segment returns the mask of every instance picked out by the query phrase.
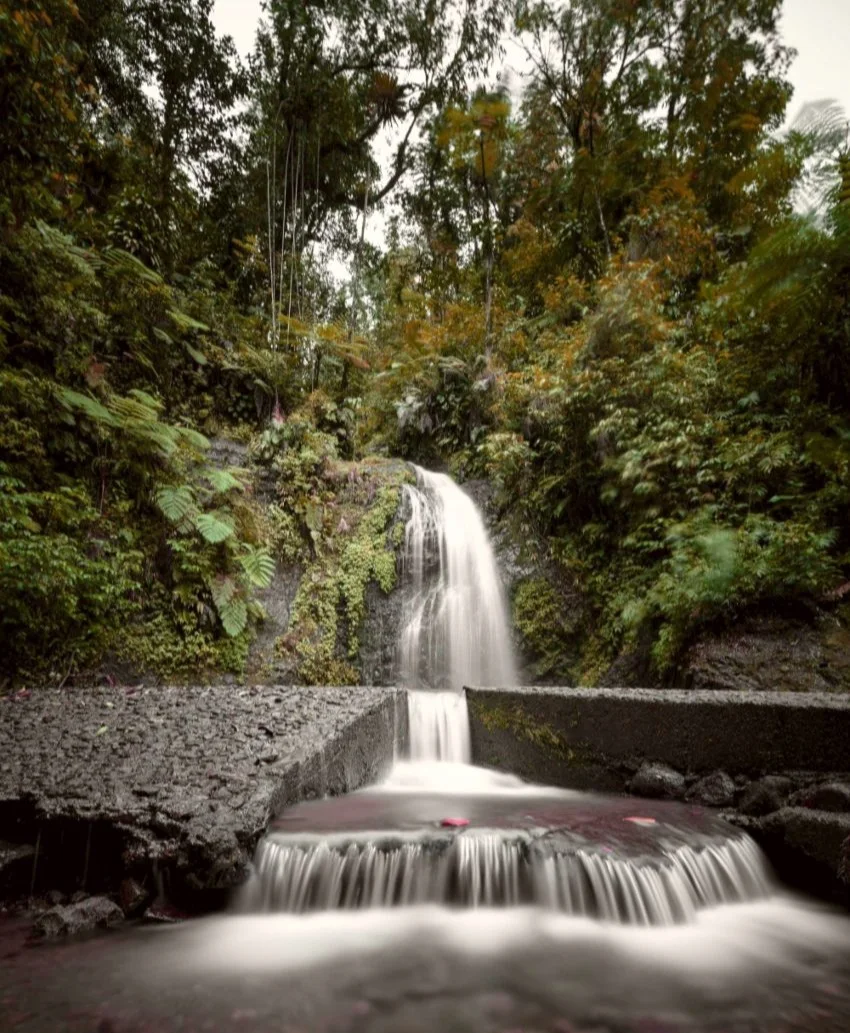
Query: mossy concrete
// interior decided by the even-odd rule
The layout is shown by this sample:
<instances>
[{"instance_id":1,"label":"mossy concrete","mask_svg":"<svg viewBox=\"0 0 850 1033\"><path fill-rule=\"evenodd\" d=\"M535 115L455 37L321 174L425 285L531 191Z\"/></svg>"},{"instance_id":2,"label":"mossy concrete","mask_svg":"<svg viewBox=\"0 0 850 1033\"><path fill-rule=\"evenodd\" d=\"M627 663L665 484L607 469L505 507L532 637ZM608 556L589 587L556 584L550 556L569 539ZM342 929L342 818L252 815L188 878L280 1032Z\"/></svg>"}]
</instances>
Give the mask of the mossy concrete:
<instances>
[{"instance_id":1,"label":"mossy concrete","mask_svg":"<svg viewBox=\"0 0 850 1033\"><path fill-rule=\"evenodd\" d=\"M720 770L752 777L789 771L850 772L850 696L827 694L744 693L705 691L590 689L525 687L511 689L469 688L473 757L476 763L494 764L531 780L580 789L623 790L639 765L647 760L665 763L684 773L698 775Z\"/></svg>"}]
</instances>

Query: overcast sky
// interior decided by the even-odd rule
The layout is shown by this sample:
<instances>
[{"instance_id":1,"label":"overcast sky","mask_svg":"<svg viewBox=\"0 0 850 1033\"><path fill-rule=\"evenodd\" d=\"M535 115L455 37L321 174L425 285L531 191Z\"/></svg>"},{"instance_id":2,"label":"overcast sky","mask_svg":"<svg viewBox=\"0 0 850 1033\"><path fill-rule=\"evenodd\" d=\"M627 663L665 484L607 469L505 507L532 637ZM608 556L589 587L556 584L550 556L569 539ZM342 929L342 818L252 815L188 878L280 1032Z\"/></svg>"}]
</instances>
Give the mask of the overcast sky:
<instances>
[{"instance_id":1,"label":"overcast sky","mask_svg":"<svg viewBox=\"0 0 850 1033\"><path fill-rule=\"evenodd\" d=\"M850 76L847 72L850 43L850 0L784 0L783 33L786 42L799 51L791 70L791 80L795 88L795 94L788 114L793 116L806 101L834 98L850 113ZM251 50L260 13L260 0L215 0L214 18L220 33L232 35L240 54L245 55Z\"/></svg>"}]
</instances>

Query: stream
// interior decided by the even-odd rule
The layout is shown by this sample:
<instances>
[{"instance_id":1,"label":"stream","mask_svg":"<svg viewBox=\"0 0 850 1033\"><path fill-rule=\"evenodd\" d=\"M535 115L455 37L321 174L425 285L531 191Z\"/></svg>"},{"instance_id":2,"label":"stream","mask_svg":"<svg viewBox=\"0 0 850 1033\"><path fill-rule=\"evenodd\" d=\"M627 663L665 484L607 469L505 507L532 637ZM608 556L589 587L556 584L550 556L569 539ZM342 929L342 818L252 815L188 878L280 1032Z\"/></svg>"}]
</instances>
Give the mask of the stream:
<instances>
[{"instance_id":1,"label":"stream","mask_svg":"<svg viewBox=\"0 0 850 1033\"><path fill-rule=\"evenodd\" d=\"M506 608L492 549L476 506L448 476L417 470L417 484L405 488L406 526L403 575L410 589L399 651L399 678L408 690L409 746L380 783L346 796L298 803L275 817L257 850L253 872L228 913L167 928L138 927L65 945L25 946L26 928L11 921L0 927L0 1029L26 1031L253 1031L547 1033L846 1033L850 1028L850 920L843 914L794 898L779 885L757 844L711 812L692 805L609 797L525 783L514 776L472 765L464 685L509 686L517 682Z\"/></svg>"}]
</instances>

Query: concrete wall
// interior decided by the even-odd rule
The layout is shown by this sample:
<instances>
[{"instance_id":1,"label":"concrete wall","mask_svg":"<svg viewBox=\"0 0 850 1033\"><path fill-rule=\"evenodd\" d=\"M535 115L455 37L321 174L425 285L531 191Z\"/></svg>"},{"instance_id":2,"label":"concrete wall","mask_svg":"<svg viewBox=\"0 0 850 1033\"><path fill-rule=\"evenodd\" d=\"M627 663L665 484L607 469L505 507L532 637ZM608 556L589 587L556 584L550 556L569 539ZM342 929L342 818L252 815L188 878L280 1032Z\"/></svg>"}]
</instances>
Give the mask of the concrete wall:
<instances>
[{"instance_id":1,"label":"concrete wall","mask_svg":"<svg viewBox=\"0 0 850 1033\"><path fill-rule=\"evenodd\" d=\"M530 687L506 690L468 689L474 762L504 768L529 779L578 789L623 790L637 767L645 760L666 763L682 772L698 775L720 769L751 777L794 770L829 773L850 771L850 696L823 694L742 693L693 691L544 688Z\"/></svg>"}]
</instances>

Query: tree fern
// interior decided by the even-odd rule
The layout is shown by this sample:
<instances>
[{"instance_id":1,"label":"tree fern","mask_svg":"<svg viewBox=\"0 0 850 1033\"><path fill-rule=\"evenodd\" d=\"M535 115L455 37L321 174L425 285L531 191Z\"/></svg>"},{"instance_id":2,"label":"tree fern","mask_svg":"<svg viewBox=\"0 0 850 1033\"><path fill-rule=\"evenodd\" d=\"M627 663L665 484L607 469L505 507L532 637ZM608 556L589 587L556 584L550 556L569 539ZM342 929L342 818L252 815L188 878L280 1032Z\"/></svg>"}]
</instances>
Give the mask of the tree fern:
<instances>
[{"instance_id":1,"label":"tree fern","mask_svg":"<svg viewBox=\"0 0 850 1033\"><path fill-rule=\"evenodd\" d=\"M58 399L68 408L82 414L97 422L116 428L119 424L114 415L104 406L90 395L85 395L69 388L61 387L57 390Z\"/></svg>"},{"instance_id":2,"label":"tree fern","mask_svg":"<svg viewBox=\"0 0 850 1033\"><path fill-rule=\"evenodd\" d=\"M225 514L218 513L201 513L194 520L194 525L196 529L206 541L212 544L219 544L234 535L234 527L232 518Z\"/></svg>"},{"instance_id":3,"label":"tree fern","mask_svg":"<svg viewBox=\"0 0 850 1033\"><path fill-rule=\"evenodd\" d=\"M157 504L167 519L174 523L178 523L187 518L195 507L195 498L192 488L186 484L179 486L166 486L159 489L156 495Z\"/></svg>"},{"instance_id":4,"label":"tree fern","mask_svg":"<svg viewBox=\"0 0 850 1033\"><path fill-rule=\"evenodd\" d=\"M246 629L248 618L248 609L244 600L240 596L236 596L218 609L223 628L229 636L234 637L242 633Z\"/></svg>"},{"instance_id":5,"label":"tree fern","mask_svg":"<svg viewBox=\"0 0 850 1033\"><path fill-rule=\"evenodd\" d=\"M228 470L224 470L213 468L209 468L204 471L203 475L217 494L225 494L231 491L244 491L244 484L232 473Z\"/></svg>"}]
</instances>

